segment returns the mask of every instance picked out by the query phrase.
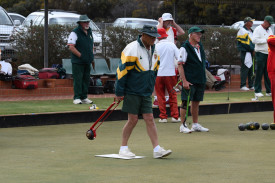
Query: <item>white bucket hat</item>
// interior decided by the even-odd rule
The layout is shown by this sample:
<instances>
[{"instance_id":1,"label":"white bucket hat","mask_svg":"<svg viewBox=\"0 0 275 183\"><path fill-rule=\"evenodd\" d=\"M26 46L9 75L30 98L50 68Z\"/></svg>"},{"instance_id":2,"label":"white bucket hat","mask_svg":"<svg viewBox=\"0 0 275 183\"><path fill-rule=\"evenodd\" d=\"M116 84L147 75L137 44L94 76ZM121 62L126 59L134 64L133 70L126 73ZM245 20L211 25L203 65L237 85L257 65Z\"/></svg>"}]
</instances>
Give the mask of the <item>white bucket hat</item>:
<instances>
[{"instance_id":1,"label":"white bucket hat","mask_svg":"<svg viewBox=\"0 0 275 183\"><path fill-rule=\"evenodd\" d=\"M162 16L163 21L173 20L173 18L171 14L169 13L164 13Z\"/></svg>"}]
</instances>

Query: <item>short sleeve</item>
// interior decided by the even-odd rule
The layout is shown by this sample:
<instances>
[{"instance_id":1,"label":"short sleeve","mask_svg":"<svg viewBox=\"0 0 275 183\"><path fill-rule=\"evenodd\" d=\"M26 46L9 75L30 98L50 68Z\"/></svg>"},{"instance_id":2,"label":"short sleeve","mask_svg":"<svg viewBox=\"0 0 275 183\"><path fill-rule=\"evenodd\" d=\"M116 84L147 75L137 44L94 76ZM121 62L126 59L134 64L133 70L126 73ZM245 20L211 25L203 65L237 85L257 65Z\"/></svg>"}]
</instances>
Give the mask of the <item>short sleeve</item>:
<instances>
[{"instance_id":1,"label":"short sleeve","mask_svg":"<svg viewBox=\"0 0 275 183\"><path fill-rule=\"evenodd\" d=\"M185 63L187 59L187 54L188 56L186 49L183 47L181 47L179 51L179 55L178 64L180 64Z\"/></svg>"},{"instance_id":2,"label":"short sleeve","mask_svg":"<svg viewBox=\"0 0 275 183\"><path fill-rule=\"evenodd\" d=\"M68 38L68 43L66 44L71 45L75 45L76 44L77 36L75 32L71 32Z\"/></svg>"}]
</instances>

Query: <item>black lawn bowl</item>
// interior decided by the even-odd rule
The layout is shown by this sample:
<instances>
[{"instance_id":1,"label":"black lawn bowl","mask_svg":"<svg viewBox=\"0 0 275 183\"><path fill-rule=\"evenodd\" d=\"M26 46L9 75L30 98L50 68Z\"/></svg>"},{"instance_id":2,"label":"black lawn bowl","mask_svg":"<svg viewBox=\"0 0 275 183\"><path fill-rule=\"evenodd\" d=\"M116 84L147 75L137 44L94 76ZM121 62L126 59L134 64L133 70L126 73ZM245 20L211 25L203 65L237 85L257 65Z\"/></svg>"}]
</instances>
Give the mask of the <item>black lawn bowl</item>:
<instances>
[{"instance_id":1,"label":"black lawn bowl","mask_svg":"<svg viewBox=\"0 0 275 183\"><path fill-rule=\"evenodd\" d=\"M246 125L241 123L241 124L238 125L238 129L241 131L244 131L246 129Z\"/></svg>"},{"instance_id":2,"label":"black lawn bowl","mask_svg":"<svg viewBox=\"0 0 275 183\"><path fill-rule=\"evenodd\" d=\"M264 130L268 130L269 129L269 125L267 123L263 123L262 126L263 131Z\"/></svg>"},{"instance_id":3,"label":"black lawn bowl","mask_svg":"<svg viewBox=\"0 0 275 183\"><path fill-rule=\"evenodd\" d=\"M94 140L96 136L96 134L94 130L88 130L86 133L86 137L90 140Z\"/></svg>"},{"instance_id":4,"label":"black lawn bowl","mask_svg":"<svg viewBox=\"0 0 275 183\"><path fill-rule=\"evenodd\" d=\"M273 130L275 130L275 123L271 123L270 125L270 129Z\"/></svg>"},{"instance_id":5,"label":"black lawn bowl","mask_svg":"<svg viewBox=\"0 0 275 183\"><path fill-rule=\"evenodd\" d=\"M254 122L255 129L258 130L260 128L260 124L258 122Z\"/></svg>"},{"instance_id":6,"label":"black lawn bowl","mask_svg":"<svg viewBox=\"0 0 275 183\"><path fill-rule=\"evenodd\" d=\"M255 130L256 129L254 123L255 122L248 122L246 125L246 129L249 130Z\"/></svg>"}]
</instances>

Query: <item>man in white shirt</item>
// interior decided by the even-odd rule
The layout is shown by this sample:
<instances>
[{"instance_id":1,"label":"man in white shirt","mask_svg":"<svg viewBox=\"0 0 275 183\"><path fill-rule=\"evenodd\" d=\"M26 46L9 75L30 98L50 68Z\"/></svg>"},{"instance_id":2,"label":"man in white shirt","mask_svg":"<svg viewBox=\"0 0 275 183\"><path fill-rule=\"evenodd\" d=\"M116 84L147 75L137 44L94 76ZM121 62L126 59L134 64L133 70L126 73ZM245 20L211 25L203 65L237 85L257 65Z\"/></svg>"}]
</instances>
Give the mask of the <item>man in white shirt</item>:
<instances>
[{"instance_id":1,"label":"man in white shirt","mask_svg":"<svg viewBox=\"0 0 275 183\"><path fill-rule=\"evenodd\" d=\"M173 43L168 40L167 41L168 33L167 35L165 28L161 28L157 30L160 35L160 37L158 37L159 42L156 45L156 49L157 53L160 57L160 64L156 80L155 91L157 95L160 113L159 117L160 117L159 123L160 122L167 122L166 106L165 93L165 89L167 89L169 96L169 102L171 113L172 118L172 122L180 122L177 101L177 96L176 92L173 91L173 87L177 84L177 79L175 69L174 59L179 60L179 50L174 43Z\"/></svg>"},{"instance_id":2,"label":"man in white shirt","mask_svg":"<svg viewBox=\"0 0 275 183\"><path fill-rule=\"evenodd\" d=\"M165 29L166 33L169 36L165 39L168 40L170 42L174 43L175 39L175 37L182 35L185 33L183 29L175 22L171 14L169 13L164 13L163 12L162 17L161 16L158 20L159 24L157 26L158 29L163 28ZM166 97L166 103L168 107L169 105L169 101L168 90L167 90L165 95ZM156 95L154 98L154 106L158 106L158 102L157 97ZM156 40L156 45L158 42L158 40Z\"/></svg>"},{"instance_id":3,"label":"man in white shirt","mask_svg":"<svg viewBox=\"0 0 275 183\"><path fill-rule=\"evenodd\" d=\"M274 35L271 29L271 24L274 24L274 20L272 16L266 16L264 20L264 23L260 25L254 30L252 38L252 42L255 44L255 48L257 65L256 75L255 82L255 95L256 97L260 97L264 96L262 93L262 88L261 84L262 80L262 76L264 75L264 82L266 90L266 96L271 96L271 86L270 81L268 77L267 68L268 48L267 40L270 35Z\"/></svg>"}]
</instances>

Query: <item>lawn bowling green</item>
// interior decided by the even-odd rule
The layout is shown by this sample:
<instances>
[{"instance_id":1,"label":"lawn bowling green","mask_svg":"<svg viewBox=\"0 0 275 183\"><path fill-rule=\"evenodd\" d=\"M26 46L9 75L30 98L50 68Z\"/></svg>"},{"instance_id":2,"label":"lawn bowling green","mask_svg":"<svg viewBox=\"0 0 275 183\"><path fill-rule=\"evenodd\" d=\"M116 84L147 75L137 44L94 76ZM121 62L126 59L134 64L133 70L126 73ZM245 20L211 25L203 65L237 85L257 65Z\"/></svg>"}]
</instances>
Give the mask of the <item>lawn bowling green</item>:
<instances>
[{"instance_id":1,"label":"lawn bowling green","mask_svg":"<svg viewBox=\"0 0 275 183\"><path fill-rule=\"evenodd\" d=\"M255 121L261 124L265 122L269 125L273 119L273 112L257 112L255 113L244 113L200 116L200 123L211 130L207 133L200 132L185 134L179 132L179 123L156 123L158 131L160 145L173 151L171 155L164 159L155 159L151 156L153 152L144 121L140 120L133 132L128 145L134 153L145 158L129 160L95 157L95 155L108 154L117 154L121 143L121 132L126 120L120 121L104 122L97 132L97 140L87 140L85 133L92 123L85 123L28 127L0 128L0 182L11 183L27 183L31 182L42 183L57 183L64 182L68 183L103 182L121 183L128 182L148 182L152 183L156 182L221 183L270 183L274 182L273 174L275 161L273 157L275 150L275 130L267 130L239 131L237 127L240 123Z\"/></svg>"}]
</instances>

